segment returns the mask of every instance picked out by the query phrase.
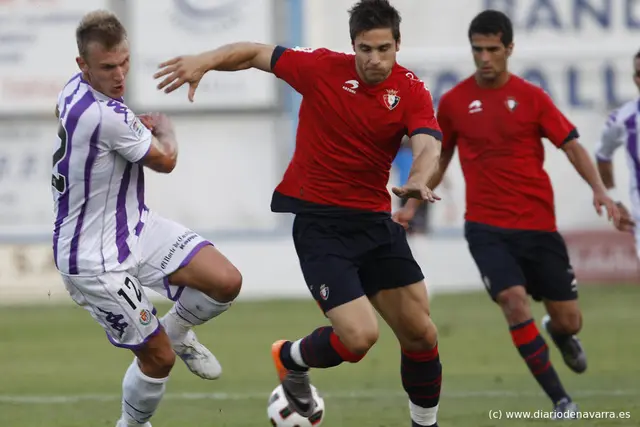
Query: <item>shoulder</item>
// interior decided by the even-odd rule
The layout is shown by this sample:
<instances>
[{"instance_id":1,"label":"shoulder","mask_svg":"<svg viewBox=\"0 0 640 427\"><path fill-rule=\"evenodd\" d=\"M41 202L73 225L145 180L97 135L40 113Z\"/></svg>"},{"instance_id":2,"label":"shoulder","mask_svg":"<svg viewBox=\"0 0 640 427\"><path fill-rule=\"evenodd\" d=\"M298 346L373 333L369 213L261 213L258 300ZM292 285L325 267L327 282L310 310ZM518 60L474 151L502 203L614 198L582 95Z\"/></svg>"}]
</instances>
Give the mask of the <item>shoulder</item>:
<instances>
[{"instance_id":1,"label":"shoulder","mask_svg":"<svg viewBox=\"0 0 640 427\"><path fill-rule=\"evenodd\" d=\"M393 84L397 85L399 91L405 92L416 97L424 97L426 94L431 99L431 93L426 83L422 80L411 70L397 64L394 68L391 78L393 79Z\"/></svg>"},{"instance_id":2,"label":"shoulder","mask_svg":"<svg viewBox=\"0 0 640 427\"><path fill-rule=\"evenodd\" d=\"M531 115L539 118L543 115L550 114L557 115L562 113L558 108L553 98L543 88L516 75L512 75L510 82L510 92L511 96L515 97L519 105L527 107L523 110L526 111Z\"/></svg>"},{"instance_id":3,"label":"shoulder","mask_svg":"<svg viewBox=\"0 0 640 427\"><path fill-rule=\"evenodd\" d=\"M102 125L106 128L128 127L135 119L135 115L133 112L124 102L116 100L108 100L100 99L98 102L101 114Z\"/></svg>"},{"instance_id":4,"label":"shoulder","mask_svg":"<svg viewBox=\"0 0 640 427\"><path fill-rule=\"evenodd\" d=\"M66 90L61 94L62 100L58 106L59 119L64 123L66 127L75 129L82 128L89 126L95 126L100 121L101 113L95 97L88 87L80 85L76 85L76 89L67 94Z\"/></svg>"},{"instance_id":5,"label":"shoulder","mask_svg":"<svg viewBox=\"0 0 640 427\"><path fill-rule=\"evenodd\" d=\"M280 46L275 49L280 49L280 56L294 56L297 58L303 58L312 59L315 61L336 61L345 60L353 55L338 52L325 48L302 47L298 46L290 48Z\"/></svg>"},{"instance_id":6,"label":"shoulder","mask_svg":"<svg viewBox=\"0 0 640 427\"><path fill-rule=\"evenodd\" d=\"M438 103L438 108L440 113L447 111L451 111L451 109L455 108L457 104L464 103L466 107L469 103L468 97L470 96L474 99L472 92L476 86L474 77L471 76L459 82L449 90L443 94L441 96Z\"/></svg>"},{"instance_id":7,"label":"shoulder","mask_svg":"<svg viewBox=\"0 0 640 427\"><path fill-rule=\"evenodd\" d=\"M551 96L541 87L533 83L526 80L520 76L512 75L512 79L511 83L518 93L520 95L530 97L534 99L548 101L552 101Z\"/></svg>"},{"instance_id":8,"label":"shoulder","mask_svg":"<svg viewBox=\"0 0 640 427\"><path fill-rule=\"evenodd\" d=\"M476 85L474 76L470 76L454 85L451 89L444 93L441 97L441 102L452 102L465 96L470 94L477 86Z\"/></svg>"},{"instance_id":9,"label":"shoulder","mask_svg":"<svg viewBox=\"0 0 640 427\"><path fill-rule=\"evenodd\" d=\"M143 139L148 130L140 121L135 114L124 102L112 99L110 100L99 100L98 103L100 108L102 133L103 137L112 139L127 138Z\"/></svg>"},{"instance_id":10,"label":"shoulder","mask_svg":"<svg viewBox=\"0 0 640 427\"><path fill-rule=\"evenodd\" d=\"M391 77L393 79L398 83L398 85L404 89L409 89L414 90L423 88L428 90L426 84L418 77L416 73L409 69L399 64L396 64L393 69Z\"/></svg>"},{"instance_id":11,"label":"shoulder","mask_svg":"<svg viewBox=\"0 0 640 427\"><path fill-rule=\"evenodd\" d=\"M81 73L77 73L72 77L68 80L58 95L58 105L60 105L64 100L78 91L82 83Z\"/></svg>"},{"instance_id":12,"label":"shoulder","mask_svg":"<svg viewBox=\"0 0 640 427\"><path fill-rule=\"evenodd\" d=\"M607 118L606 125L611 127L618 126L623 126L626 121L635 116L640 109L640 99L635 99L627 102L618 108L611 111Z\"/></svg>"}]
</instances>

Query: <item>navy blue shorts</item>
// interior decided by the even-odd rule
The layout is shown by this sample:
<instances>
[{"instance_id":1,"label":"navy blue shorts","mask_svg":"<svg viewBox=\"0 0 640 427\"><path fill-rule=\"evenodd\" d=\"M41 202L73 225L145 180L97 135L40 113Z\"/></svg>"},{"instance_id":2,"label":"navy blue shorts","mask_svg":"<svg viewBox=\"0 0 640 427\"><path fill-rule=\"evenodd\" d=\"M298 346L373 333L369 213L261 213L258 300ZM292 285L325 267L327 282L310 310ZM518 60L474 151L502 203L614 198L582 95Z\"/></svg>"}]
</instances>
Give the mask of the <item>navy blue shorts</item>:
<instances>
[{"instance_id":1,"label":"navy blue shorts","mask_svg":"<svg viewBox=\"0 0 640 427\"><path fill-rule=\"evenodd\" d=\"M422 281L424 276L410 249L404 228L389 218L362 221L362 217L337 218L319 215L297 214L293 226L293 239L305 280L314 298L325 313L333 308L354 300L365 295L370 297L382 290L402 287Z\"/></svg>"},{"instance_id":2,"label":"navy blue shorts","mask_svg":"<svg viewBox=\"0 0 640 427\"><path fill-rule=\"evenodd\" d=\"M534 300L568 301L578 299L577 283L564 240L559 233L527 230L517 230L501 228L468 221L465 225L465 235L472 256L479 270L486 288L494 301L500 292L514 286L524 286Z\"/></svg>"}]
</instances>

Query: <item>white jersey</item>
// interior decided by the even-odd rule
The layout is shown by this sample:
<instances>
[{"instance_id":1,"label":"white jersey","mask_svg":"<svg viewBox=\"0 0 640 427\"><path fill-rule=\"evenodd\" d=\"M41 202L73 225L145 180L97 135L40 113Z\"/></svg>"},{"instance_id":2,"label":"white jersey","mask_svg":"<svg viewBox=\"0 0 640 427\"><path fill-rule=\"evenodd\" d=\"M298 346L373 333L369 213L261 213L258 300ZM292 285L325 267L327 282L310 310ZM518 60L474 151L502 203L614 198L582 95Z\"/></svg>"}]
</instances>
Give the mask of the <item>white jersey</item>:
<instances>
[{"instance_id":1,"label":"white jersey","mask_svg":"<svg viewBox=\"0 0 640 427\"><path fill-rule=\"evenodd\" d=\"M627 162L630 172L630 196L634 218L640 216L640 194L638 193L640 186L640 164L639 137L638 133L640 122L640 98L626 103L621 107L611 113L603 129L600 139L597 144L596 155L599 160L607 161L611 161L616 150L620 147L624 146L626 154Z\"/></svg>"},{"instance_id":2,"label":"white jersey","mask_svg":"<svg viewBox=\"0 0 640 427\"><path fill-rule=\"evenodd\" d=\"M112 99L96 91L78 74L68 82L58 97L59 129L53 152L52 188L55 219L53 238L53 249L56 266L61 273L71 275L95 275L123 268L142 229L147 212L144 200L144 183L143 166L136 163L142 159L150 148L152 137L151 133L122 101Z\"/></svg>"}]
</instances>

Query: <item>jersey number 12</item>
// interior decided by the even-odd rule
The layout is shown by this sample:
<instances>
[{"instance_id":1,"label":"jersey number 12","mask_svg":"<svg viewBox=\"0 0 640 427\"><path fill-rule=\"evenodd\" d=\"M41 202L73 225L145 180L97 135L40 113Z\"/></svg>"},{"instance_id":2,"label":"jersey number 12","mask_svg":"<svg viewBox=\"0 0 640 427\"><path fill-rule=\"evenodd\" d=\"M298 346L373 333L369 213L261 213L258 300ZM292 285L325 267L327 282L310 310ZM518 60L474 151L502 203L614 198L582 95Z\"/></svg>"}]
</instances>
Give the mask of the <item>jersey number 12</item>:
<instances>
[{"instance_id":1,"label":"jersey number 12","mask_svg":"<svg viewBox=\"0 0 640 427\"><path fill-rule=\"evenodd\" d=\"M61 194L65 192L67 188L67 177L59 172L59 166L61 162L65 157L67 153L68 140L67 132L61 122L58 131L58 136L60 140L60 145L53 155L53 168L58 171L52 174L52 186Z\"/></svg>"}]
</instances>

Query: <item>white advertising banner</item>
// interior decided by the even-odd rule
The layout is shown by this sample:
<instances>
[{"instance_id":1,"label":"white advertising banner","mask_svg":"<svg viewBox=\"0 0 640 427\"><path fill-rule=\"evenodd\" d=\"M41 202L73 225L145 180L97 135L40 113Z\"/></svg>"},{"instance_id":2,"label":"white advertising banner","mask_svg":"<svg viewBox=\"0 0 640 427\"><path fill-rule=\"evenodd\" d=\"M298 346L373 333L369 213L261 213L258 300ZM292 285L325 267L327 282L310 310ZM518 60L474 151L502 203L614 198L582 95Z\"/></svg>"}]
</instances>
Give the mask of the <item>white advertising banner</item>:
<instances>
[{"instance_id":1,"label":"white advertising banner","mask_svg":"<svg viewBox=\"0 0 640 427\"><path fill-rule=\"evenodd\" d=\"M105 0L0 0L0 114L32 114L53 113L57 95L67 80L78 70L75 61L77 54L75 30L83 15L92 10L106 7L109 2Z\"/></svg>"},{"instance_id":2,"label":"white advertising banner","mask_svg":"<svg viewBox=\"0 0 640 427\"><path fill-rule=\"evenodd\" d=\"M590 46L595 52L599 46L605 51L607 46L630 46L634 51L640 31L640 1L635 0L424 0L392 0L393 4L402 15L402 46L411 48L460 47L468 45L467 32L471 20L481 11L487 9L498 9L508 14L513 21L516 46L521 47L552 47L561 46L568 50L576 46ZM347 11L355 1L335 0L304 0L305 14L305 44L312 46L321 46L337 49L349 44L348 21Z\"/></svg>"},{"instance_id":3,"label":"white advertising banner","mask_svg":"<svg viewBox=\"0 0 640 427\"><path fill-rule=\"evenodd\" d=\"M281 216L270 211L271 194L282 176L278 166L277 124L272 118L254 115L215 117L177 117L173 119L178 137L181 142L177 168L170 174L161 174L146 169L146 205L162 215L210 236L217 236L222 232L254 233L274 230ZM57 136L57 121L53 120L32 120L0 121L0 241L13 241L22 242L50 240L54 222L51 186L52 156ZM237 129L243 129L242 135L238 134Z\"/></svg>"},{"instance_id":4,"label":"white advertising banner","mask_svg":"<svg viewBox=\"0 0 640 427\"><path fill-rule=\"evenodd\" d=\"M0 234L4 236L25 236L34 235L41 236L50 235L53 225L53 206L51 188L52 150L52 142L56 136L56 122L54 117L51 121L0 122Z\"/></svg>"},{"instance_id":5,"label":"white advertising banner","mask_svg":"<svg viewBox=\"0 0 640 427\"><path fill-rule=\"evenodd\" d=\"M157 83L152 77L161 62L181 54L193 54L213 49L228 43L240 41L251 41L274 44L274 6L272 0L154 0L150 7L150 1L130 1L130 35L132 51L132 89L128 99L139 108L146 109L197 110L230 110L242 108L273 108L277 101L277 81L272 75L256 70L246 70L239 72L219 72L207 74L199 86L195 104L188 103L186 86L169 95L156 89Z\"/></svg>"}]
</instances>

